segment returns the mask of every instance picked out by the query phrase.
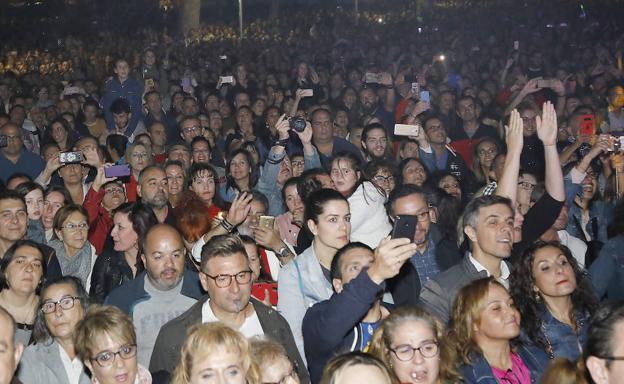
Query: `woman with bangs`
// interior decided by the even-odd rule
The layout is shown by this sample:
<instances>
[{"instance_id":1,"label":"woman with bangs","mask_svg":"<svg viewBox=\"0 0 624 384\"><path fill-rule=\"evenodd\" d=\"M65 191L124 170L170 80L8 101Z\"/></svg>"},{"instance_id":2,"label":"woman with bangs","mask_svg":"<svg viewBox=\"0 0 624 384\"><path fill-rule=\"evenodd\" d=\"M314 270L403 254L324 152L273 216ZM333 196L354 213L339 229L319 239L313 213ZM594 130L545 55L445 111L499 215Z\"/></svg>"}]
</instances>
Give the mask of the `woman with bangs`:
<instances>
[{"instance_id":1,"label":"woman with bangs","mask_svg":"<svg viewBox=\"0 0 624 384\"><path fill-rule=\"evenodd\" d=\"M383 321L373 336L370 347L369 353L380 359L402 384L437 384L451 382L457 382L458 376L453 367L453 363L449 357L448 348L444 348L443 336L445 332L445 326L436 317L417 307L402 307L390 313Z\"/></svg>"},{"instance_id":2,"label":"woman with bangs","mask_svg":"<svg viewBox=\"0 0 624 384\"><path fill-rule=\"evenodd\" d=\"M472 170L478 183L482 186L486 185L492 182L493 180L491 176L492 165L497 155L501 152L497 141L491 138L487 137L482 139L472 148L473 154Z\"/></svg>"},{"instance_id":3,"label":"woman with bangs","mask_svg":"<svg viewBox=\"0 0 624 384\"><path fill-rule=\"evenodd\" d=\"M213 382L233 384L260 384L261 380L259 370L252 360L249 343L242 334L223 324L217 322L201 324L192 327L182 347L180 360L173 374L172 384L198 384L208 382Z\"/></svg>"},{"instance_id":4,"label":"woman with bangs","mask_svg":"<svg viewBox=\"0 0 624 384\"><path fill-rule=\"evenodd\" d=\"M463 383L496 384L500 383L519 384L529 384L539 382L548 362L547 356L541 349L528 345L521 344L518 340L520 333L520 314L506 288L493 277L477 279L461 289L456 298L452 312L451 327L448 333L448 342L450 350L457 357L456 366L463 377Z\"/></svg>"},{"instance_id":5,"label":"woman with bangs","mask_svg":"<svg viewBox=\"0 0 624 384\"><path fill-rule=\"evenodd\" d=\"M387 199L385 191L366 179L360 165L359 159L350 152L341 152L331 159L331 176L337 191L347 198L351 211L351 241L360 241L373 248L377 247L380 241L388 235L392 229L384 205Z\"/></svg>"},{"instance_id":6,"label":"woman with bangs","mask_svg":"<svg viewBox=\"0 0 624 384\"><path fill-rule=\"evenodd\" d=\"M217 192L217 181L218 175L215 169L208 163L193 163L188 172L189 190L195 193L202 201L206 208L210 221L213 221L222 210L224 206L220 196ZM183 199L179 205L184 205L184 201Z\"/></svg>"}]
</instances>

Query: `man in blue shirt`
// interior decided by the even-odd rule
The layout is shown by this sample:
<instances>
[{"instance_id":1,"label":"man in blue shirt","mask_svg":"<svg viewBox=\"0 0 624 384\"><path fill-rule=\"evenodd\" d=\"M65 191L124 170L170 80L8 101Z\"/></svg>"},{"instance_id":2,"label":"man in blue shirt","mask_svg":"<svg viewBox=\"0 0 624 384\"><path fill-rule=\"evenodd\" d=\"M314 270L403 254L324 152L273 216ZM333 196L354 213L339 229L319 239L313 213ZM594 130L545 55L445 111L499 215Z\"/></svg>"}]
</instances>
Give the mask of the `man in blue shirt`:
<instances>
[{"instance_id":1,"label":"man in blue shirt","mask_svg":"<svg viewBox=\"0 0 624 384\"><path fill-rule=\"evenodd\" d=\"M130 110L131 116L129 124L130 127L135 127L142 116L142 105L143 85L136 80L129 77L130 69L128 62L121 58L116 60L114 70L115 75L106 83L106 87L102 101L102 106L109 131L115 127L115 123L113 117L113 113L110 108L114 101L119 98L126 99L130 105Z\"/></svg>"},{"instance_id":2,"label":"man in blue shirt","mask_svg":"<svg viewBox=\"0 0 624 384\"><path fill-rule=\"evenodd\" d=\"M7 180L13 173L19 172L24 173L35 179L44 168L45 164L41 157L25 149L23 145L21 128L12 123L7 123L0 129L0 133L6 137L7 145L0 149L0 177L5 184Z\"/></svg>"}]
</instances>

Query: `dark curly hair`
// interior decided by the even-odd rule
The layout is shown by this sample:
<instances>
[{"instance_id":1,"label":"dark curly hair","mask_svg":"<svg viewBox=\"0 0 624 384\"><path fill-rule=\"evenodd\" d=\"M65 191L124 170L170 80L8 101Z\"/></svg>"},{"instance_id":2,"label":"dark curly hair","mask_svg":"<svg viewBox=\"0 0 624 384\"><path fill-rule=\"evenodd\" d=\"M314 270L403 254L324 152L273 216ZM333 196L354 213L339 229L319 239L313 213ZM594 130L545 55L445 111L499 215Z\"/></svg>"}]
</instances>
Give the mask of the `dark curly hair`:
<instances>
[{"instance_id":1,"label":"dark curly hair","mask_svg":"<svg viewBox=\"0 0 624 384\"><path fill-rule=\"evenodd\" d=\"M539 240L534 243L525 250L522 257L515 263L510 280L510 292L516 306L522 315L522 326L530 340L545 350L549 348L548 342L541 329L542 325L541 313L543 308L535 297L534 280L532 270L535 254L540 250L547 247L553 247L559 249L573 269L577 283L577 287L571 295L572 307L569 317L573 320L578 312L586 312L591 316L598 305L598 301L593 292L589 277L585 269L579 266L568 247L556 241L547 242Z\"/></svg>"}]
</instances>

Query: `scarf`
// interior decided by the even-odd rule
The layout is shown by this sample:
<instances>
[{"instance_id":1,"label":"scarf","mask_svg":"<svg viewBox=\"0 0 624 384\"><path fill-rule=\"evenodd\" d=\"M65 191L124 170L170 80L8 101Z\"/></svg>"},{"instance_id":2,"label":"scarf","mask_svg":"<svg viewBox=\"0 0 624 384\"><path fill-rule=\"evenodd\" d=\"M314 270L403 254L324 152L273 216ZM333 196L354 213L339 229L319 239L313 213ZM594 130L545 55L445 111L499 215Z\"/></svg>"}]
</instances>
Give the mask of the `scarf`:
<instances>
[{"instance_id":1,"label":"scarf","mask_svg":"<svg viewBox=\"0 0 624 384\"><path fill-rule=\"evenodd\" d=\"M54 249L62 271L63 276L67 276L69 275L74 276L80 279L85 288L87 285L87 280L92 270L91 259L91 245L87 240L80 250L73 256L69 256L62 241L58 239L52 239L48 245Z\"/></svg>"}]
</instances>

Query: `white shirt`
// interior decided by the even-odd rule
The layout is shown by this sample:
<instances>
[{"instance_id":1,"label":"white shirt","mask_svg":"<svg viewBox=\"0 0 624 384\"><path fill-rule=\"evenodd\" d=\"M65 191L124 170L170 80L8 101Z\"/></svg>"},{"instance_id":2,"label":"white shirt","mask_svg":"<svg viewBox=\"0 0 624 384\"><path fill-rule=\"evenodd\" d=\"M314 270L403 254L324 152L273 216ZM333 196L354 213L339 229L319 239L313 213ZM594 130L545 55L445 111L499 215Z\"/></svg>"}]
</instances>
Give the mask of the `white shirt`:
<instances>
[{"instance_id":1,"label":"white shirt","mask_svg":"<svg viewBox=\"0 0 624 384\"><path fill-rule=\"evenodd\" d=\"M571 235L565 230L561 230L557 232L557 233L561 243L569 248L573 256L582 268L585 264L585 256L587 249L587 244L580 239Z\"/></svg>"},{"instance_id":2,"label":"white shirt","mask_svg":"<svg viewBox=\"0 0 624 384\"><path fill-rule=\"evenodd\" d=\"M257 315L255 310L252 315L246 318L244 323L237 331L243 334L246 338L250 338L256 336L263 336L264 332L260 323ZM202 306L202 323L216 322L220 321L214 314L209 304L210 300L209 298Z\"/></svg>"},{"instance_id":3,"label":"white shirt","mask_svg":"<svg viewBox=\"0 0 624 384\"><path fill-rule=\"evenodd\" d=\"M496 279L499 282L507 289L509 289L509 281L508 281L510 274L510 270L506 262L501 261L500 272L500 277ZM486 271L488 277L491 276L490 272L469 253L469 258L470 262L474 265L478 272Z\"/></svg>"},{"instance_id":4,"label":"white shirt","mask_svg":"<svg viewBox=\"0 0 624 384\"><path fill-rule=\"evenodd\" d=\"M70 359L68 355L59 343L58 346L61 360L66 373L70 384L78 384L80 380L81 375L84 371L84 367L83 364L77 356L72 360Z\"/></svg>"}]
</instances>

